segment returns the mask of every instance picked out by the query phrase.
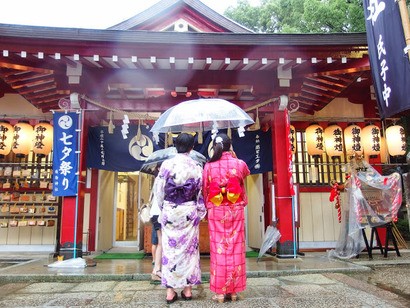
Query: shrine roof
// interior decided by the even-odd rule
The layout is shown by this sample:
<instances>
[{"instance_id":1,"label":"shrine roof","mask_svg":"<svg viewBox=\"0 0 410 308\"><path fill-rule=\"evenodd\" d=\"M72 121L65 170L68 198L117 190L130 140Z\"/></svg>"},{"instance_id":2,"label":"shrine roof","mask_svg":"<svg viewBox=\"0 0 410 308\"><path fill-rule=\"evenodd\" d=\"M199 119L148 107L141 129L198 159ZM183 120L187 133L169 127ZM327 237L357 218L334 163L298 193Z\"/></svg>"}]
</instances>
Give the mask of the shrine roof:
<instances>
[{"instance_id":1,"label":"shrine roof","mask_svg":"<svg viewBox=\"0 0 410 308\"><path fill-rule=\"evenodd\" d=\"M212 33L190 32L170 32L139 30L87 29L33 26L4 24L0 24L0 36L2 39L9 38L25 38L35 40L72 41L83 42L104 42L127 43L153 43L157 44L166 43L178 44L219 45L235 45L244 46L248 45L271 46L322 46L324 49L327 46L340 46L347 45L352 46L363 45L367 46L366 33L341 33L319 34L268 34L246 33Z\"/></svg>"},{"instance_id":2,"label":"shrine roof","mask_svg":"<svg viewBox=\"0 0 410 308\"><path fill-rule=\"evenodd\" d=\"M216 12L198 0L162 0L140 13L120 23L109 28L109 29L122 30L158 30L158 27L163 20L171 21L182 16L193 21L198 21L197 24L200 32L221 32L244 33L252 33L252 31L232 20Z\"/></svg>"}]
</instances>

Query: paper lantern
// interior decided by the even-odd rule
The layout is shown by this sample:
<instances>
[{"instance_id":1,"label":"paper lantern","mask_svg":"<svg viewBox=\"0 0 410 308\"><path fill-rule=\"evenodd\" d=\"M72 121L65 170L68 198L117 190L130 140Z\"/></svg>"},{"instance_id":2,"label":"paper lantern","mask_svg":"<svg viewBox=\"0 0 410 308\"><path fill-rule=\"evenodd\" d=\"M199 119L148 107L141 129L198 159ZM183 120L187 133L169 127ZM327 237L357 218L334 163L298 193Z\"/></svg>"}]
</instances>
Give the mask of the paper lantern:
<instances>
[{"instance_id":1,"label":"paper lantern","mask_svg":"<svg viewBox=\"0 0 410 308\"><path fill-rule=\"evenodd\" d=\"M306 136L306 142L307 150L308 154L314 156L318 156L322 155L325 151L324 141L323 134L323 129L320 125L316 124L312 124L308 127L307 127L305 132Z\"/></svg>"},{"instance_id":2,"label":"paper lantern","mask_svg":"<svg viewBox=\"0 0 410 308\"><path fill-rule=\"evenodd\" d=\"M325 144L326 154L331 157L339 157L343 155L343 131L341 127L335 124L331 124L331 125L327 127L324 131L325 140Z\"/></svg>"},{"instance_id":3,"label":"paper lantern","mask_svg":"<svg viewBox=\"0 0 410 308\"><path fill-rule=\"evenodd\" d=\"M403 127L399 125L395 125L388 127L386 130L386 140L388 153L392 156L396 156L405 155L406 151L406 140L405 131Z\"/></svg>"},{"instance_id":4,"label":"paper lantern","mask_svg":"<svg viewBox=\"0 0 410 308\"><path fill-rule=\"evenodd\" d=\"M37 156L42 157L49 155L52 149L53 141L53 126L47 121L41 121L36 125L35 124L34 128L33 151Z\"/></svg>"},{"instance_id":5,"label":"paper lantern","mask_svg":"<svg viewBox=\"0 0 410 308\"><path fill-rule=\"evenodd\" d=\"M13 126L7 121L1 121L0 124L0 156L1 158L9 154L10 153L13 142L13 131L14 133Z\"/></svg>"},{"instance_id":6,"label":"paper lantern","mask_svg":"<svg viewBox=\"0 0 410 308\"><path fill-rule=\"evenodd\" d=\"M381 138L380 129L376 125L370 124L369 124L362 129L362 141L364 153L367 156L371 156L380 154L380 146Z\"/></svg>"},{"instance_id":7,"label":"paper lantern","mask_svg":"<svg viewBox=\"0 0 410 308\"><path fill-rule=\"evenodd\" d=\"M29 154L32 147L33 133L33 127L27 122L29 121L20 121L20 122L14 125L14 130L12 150L16 155L16 157L22 158Z\"/></svg>"},{"instance_id":8,"label":"paper lantern","mask_svg":"<svg viewBox=\"0 0 410 308\"><path fill-rule=\"evenodd\" d=\"M292 154L295 154L296 152L296 130L294 126L292 125L290 125L290 130L289 134L290 144Z\"/></svg>"},{"instance_id":9,"label":"paper lantern","mask_svg":"<svg viewBox=\"0 0 410 308\"><path fill-rule=\"evenodd\" d=\"M361 137L361 129L358 125L352 124L347 126L344 130L344 140L345 148L347 155L354 156L355 154L362 155L363 153L363 149Z\"/></svg>"}]
</instances>

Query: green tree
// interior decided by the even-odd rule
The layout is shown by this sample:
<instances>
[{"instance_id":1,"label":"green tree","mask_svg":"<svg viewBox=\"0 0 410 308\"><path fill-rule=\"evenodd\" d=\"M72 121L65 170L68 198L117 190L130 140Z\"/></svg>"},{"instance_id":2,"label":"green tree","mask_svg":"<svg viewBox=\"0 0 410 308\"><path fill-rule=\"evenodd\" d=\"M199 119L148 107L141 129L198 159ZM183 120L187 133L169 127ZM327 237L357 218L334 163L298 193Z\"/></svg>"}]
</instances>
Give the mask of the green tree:
<instances>
[{"instance_id":1,"label":"green tree","mask_svg":"<svg viewBox=\"0 0 410 308\"><path fill-rule=\"evenodd\" d=\"M236 6L229 7L225 12L226 16L239 23L256 32L267 33L326 33L349 32L364 32L365 28L363 4L362 0L261 0L259 7L251 6L247 0L238 0Z\"/></svg>"},{"instance_id":2,"label":"green tree","mask_svg":"<svg viewBox=\"0 0 410 308\"><path fill-rule=\"evenodd\" d=\"M266 28L261 26L260 24L262 20L259 15L262 10L262 6L256 7L251 6L247 0L237 0L236 6L230 6L225 10L224 15L244 26L255 32L266 32Z\"/></svg>"}]
</instances>

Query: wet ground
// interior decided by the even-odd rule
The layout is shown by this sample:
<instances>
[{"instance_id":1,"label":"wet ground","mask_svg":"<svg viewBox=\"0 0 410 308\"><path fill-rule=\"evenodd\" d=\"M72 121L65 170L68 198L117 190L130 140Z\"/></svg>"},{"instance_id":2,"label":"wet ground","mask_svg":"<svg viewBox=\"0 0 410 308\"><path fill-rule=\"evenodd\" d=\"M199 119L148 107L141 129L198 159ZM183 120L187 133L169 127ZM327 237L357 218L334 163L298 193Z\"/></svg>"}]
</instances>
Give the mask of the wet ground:
<instances>
[{"instance_id":1,"label":"wet ground","mask_svg":"<svg viewBox=\"0 0 410 308\"><path fill-rule=\"evenodd\" d=\"M410 253L406 252L409 250L402 250L402 251L399 257L395 252L389 252L387 258L380 254L373 254L373 258L369 259L365 253L362 253L360 258L349 260L351 262L369 267L372 271L362 272L363 273L351 272L347 275L363 283L374 286L383 291L389 292L398 295L400 299L410 307Z\"/></svg>"},{"instance_id":2,"label":"wet ground","mask_svg":"<svg viewBox=\"0 0 410 308\"><path fill-rule=\"evenodd\" d=\"M390 252L388 258L375 254L371 260L364 253L358 259L336 260L327 258L326 253L308 253L297 260L278 261L268 256L259 262L255 258L247 259L247 290L240 294L239 301L223 304L232 307L319 307L410 307L410 250L401 251L402 256L398 257ZM147 257L141 260L97 260L96 266L79 269L51 269L46 265L54 261L46 256L35 256L24 258L20 256L21 263L9 262L9 266L0 268L0 307L167 307L164 288L150 280L151 258ZM222 305L211 301L212 295L209 289L209 260L202 257L203 284L194 288L192 301L186 302L180 299L170 307L217 307ZM9 255L4 260L13 257Z\"/></svg>"},{"instance_id":3,"label":"wet ground","mask_svg":"<svg viewBox=\"0 0 410 308\"><path fill-rule=\"evenodd\" d=\"M12 258L7 258L5 259L0 259L0 269L3 268L9 267L11 266L20 264L32 260L30 259L26 259Z\"/></svg>"},{"instance_id":4,"label":"wet ground","mask_svg":"<svg viewBox=\"0 0 410 308\"><path fill-rule=\"evenodd\" d=\"M373 269L369 272L363 273L351 273L347 275L365 283L370 284L379 288L383 290L391 292L398 295L404 299L408 301L410 307L410 265L396 265L394 266L378 266Z\"/></svg>"},{"instance_id":5,"label":"wet ground","mask_svg":"<svg viewBox=\"0 0 410 308\"><path fill-rule=\"evenodd\" d=\"M149 281L110 281L76 282L34 282L0 283L0 307L7 307L164 307L218 307L225 305L231 307L307 307L311 308L346 307L409 307L410 302L404 297L390 290L386 290L370 283L344 273L326 273L322 274L308 274L272 277L249 278L247 282L247 290L241 293L238 301L219 304L212 301L212 294L209 290L209 284L205 283L193 288L193 301L187 301L177 300L173 305L167 305L165 301L165 292L164 288Z\"/></svg>"}]
</instances>

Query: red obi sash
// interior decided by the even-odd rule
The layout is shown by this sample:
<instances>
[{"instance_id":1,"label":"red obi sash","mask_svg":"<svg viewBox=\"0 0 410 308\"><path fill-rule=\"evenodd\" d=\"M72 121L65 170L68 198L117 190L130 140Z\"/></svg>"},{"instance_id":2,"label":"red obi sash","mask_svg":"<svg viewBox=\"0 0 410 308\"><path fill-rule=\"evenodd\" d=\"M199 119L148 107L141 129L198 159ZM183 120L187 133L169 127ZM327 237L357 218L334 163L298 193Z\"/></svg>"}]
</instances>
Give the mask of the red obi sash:
<instances>
[{"instance_id":1,"label":"red obi sash","mask_svg":"<svg viewBox=\"0 0 410 308\"><path fill-rule=\"evenodd\" d=\"M214 181L210 182L209 191L209 200L217 206L219 206L223 203L229 202L233 204L237 202L242 201L241 195L242 191L239 180L238 178L233 177L228 179L227 185L220 185Z\"/></svg>"}]
</instances>

